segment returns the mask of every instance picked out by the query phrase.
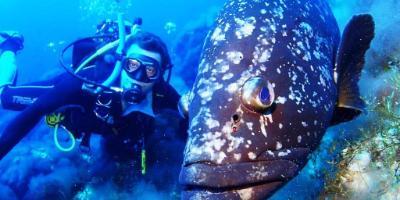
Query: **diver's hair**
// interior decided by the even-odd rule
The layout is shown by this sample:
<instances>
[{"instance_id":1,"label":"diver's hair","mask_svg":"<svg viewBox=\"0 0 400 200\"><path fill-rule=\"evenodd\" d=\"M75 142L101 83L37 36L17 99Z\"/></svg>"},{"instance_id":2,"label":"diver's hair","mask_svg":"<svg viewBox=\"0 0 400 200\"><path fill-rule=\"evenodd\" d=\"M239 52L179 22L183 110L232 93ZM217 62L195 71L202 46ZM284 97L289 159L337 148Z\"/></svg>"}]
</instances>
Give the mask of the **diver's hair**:
<instances>
[{"instance_id":1,"label":"diver's hair","mask_svg":"<svg viewBox=\"0 0 400 200\"><path fill-rule=\"evenodd\" d=\"M125 53L131 45L136 44L140 47L146 50L156 52L160 54L161 58L161 63L163 70L164 71L172 66L170 55L169 55L167 47L163 41L162 42L161 38L154 34L148 32L140 31L135 36L128 39L125 45L125 51L124 49Z\"/></svg>"}]
</instances>

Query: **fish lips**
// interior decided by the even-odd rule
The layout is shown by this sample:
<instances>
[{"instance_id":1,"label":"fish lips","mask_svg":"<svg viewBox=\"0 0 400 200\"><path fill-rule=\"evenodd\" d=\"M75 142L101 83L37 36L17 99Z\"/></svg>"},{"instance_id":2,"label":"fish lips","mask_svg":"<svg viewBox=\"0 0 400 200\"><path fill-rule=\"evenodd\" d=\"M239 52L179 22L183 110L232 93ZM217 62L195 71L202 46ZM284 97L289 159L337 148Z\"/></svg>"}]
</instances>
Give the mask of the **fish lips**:
<instances>
[{"instance_id":1,"label":"fish lips","mask_svg":"<svg viewBox=\"0 0 400 200\"><path fill-rule=\"evenodd\" d=\"M191 199L195 200L200 199L214 200L229 199L239 199L254 200L265 199L271 196L283 183L284 182L270 182L272 183L267 183L259 185L249 187L241 189L239 188L231 190L218 191L200 190L183 190L181 194L181 199Z\"/></svg>"},{"instance_id":2,"label":"fish lips","mask_svg":"<svg viewBox=\"0 0 400 200\"><path fill-rule=\"evenodd\" d=\"M198 187L217 188L217 189L241 187L251 184L279 181L283 181L294 176L296 171L298 171L299 167L298 165L291 161L283 160L275 160L273 161L268 161L248 162L231 164L221 165L214 165L203 163L196 163L185 166L182 170L180 177L180 182L184 185Z\"/></svg>"},{"instance_id":3,"label":"fish lips","mask_svg":"<svg viewBox=\"0 0 400 200\"><path fill-rule=\"evenodd\" d=\"M288 155L282 156L278 156L280 152L287 152L288 149L273 152L269 151L262 154L255 160L242 162L222 164L222 165L215 164L205 161L201 161L188 163L182 168L180 176L180 182L184 187L183 196L187 196L187 199L194 195L204 195L208 198L214 199L230 197L237 198L233 195L237 195L244 190L252 190L258 197L255 199L266 197L296 175L306 163L308 154L311 152L309 148L293 148Z\"/></svg>"},{"instance_id":4,"label":"fish lips","mask_svg":"<svg viewBox=\"0 0 400 200\"><path fill-rule=\"evenodd\" d=\"M195 163L184 167L181 172L180 177L180 181L184 188L182 192L182 199L264 199L268 197L281 186L296 174L299 170L299 166L293 162L284 160L276 160L274 161L267 161L247 162L234 164L218 165L212 165L204 163Z\"/></svg>"}]
</instances>

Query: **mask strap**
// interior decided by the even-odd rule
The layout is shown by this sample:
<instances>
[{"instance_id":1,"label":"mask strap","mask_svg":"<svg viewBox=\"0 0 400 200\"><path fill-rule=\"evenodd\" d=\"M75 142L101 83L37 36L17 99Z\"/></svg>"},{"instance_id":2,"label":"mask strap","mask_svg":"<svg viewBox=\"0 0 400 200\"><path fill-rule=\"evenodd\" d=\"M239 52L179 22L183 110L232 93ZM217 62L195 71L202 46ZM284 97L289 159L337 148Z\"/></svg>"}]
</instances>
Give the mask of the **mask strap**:
<instances>
[{"instance_id":1,"label":"mask strap","mask_svg":"<svg viewBox=\"0 0 400 200\"><path fill-rule=\"evenodd\" d=\"M168 65L167 69L168 71L167 79L166 81L168 84L171 78L172 70L173 65Z\"/></svg>"}]
</instances>

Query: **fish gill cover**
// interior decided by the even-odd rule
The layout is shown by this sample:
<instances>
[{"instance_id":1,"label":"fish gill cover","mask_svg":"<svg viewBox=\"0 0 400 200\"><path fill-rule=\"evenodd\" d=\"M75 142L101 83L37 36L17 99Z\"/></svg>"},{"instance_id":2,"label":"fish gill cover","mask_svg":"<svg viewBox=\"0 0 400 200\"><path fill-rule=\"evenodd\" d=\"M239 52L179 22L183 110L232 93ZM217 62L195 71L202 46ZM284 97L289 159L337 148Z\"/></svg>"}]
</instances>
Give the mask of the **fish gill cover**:
<instances>
[{"instance_id":1,"label":"fish gill cover","mask_svg":"<svg viewBox=\"0 0 400 200\"><path fill-rule=\"evenodd\" d=\"M367 55L366 67L360 82L360 90L367 105L368 112L354 121L338 126L330 128L326 134L318 150L313 154L312 158L299 175L274 195L271 199L311 199L324 198L333 199L337 198L354 199L399 199L400 187L399 153L400 83L400 44L399 31L400 16L397 12L400 8L400 2L393 0L382 1L376 0L329 0L342 31L352 15L360 13L369 13L373 15L376 23L376 36ZM36 16L35 23L21 23L33 10L26 10L8 1L1 2L0 10L8 9L23 11L22 18L15 17L15 21L6 16L10 11L2 12L0 22L2 28L19 30L27 37L26 48L19 56L19 60L22 82L36 81L38 77L33 69L40 66L47 72L52 70L59 50L66 42L91 33L96 22L106 18L113 18L118 11L131 12L133 16L140 16L144 18L147 29L161 35L172 49L176 67L172 81L181 93L191 87L194 81L202 43L215 16L215 10L210 7L221 8L223 0L203 3L173 0L169 1L155 1L147 4L142 1L127 0L115 1L97 1L81 0L76 2L68 1L57 1L58 6L50 1L23 1L27 7L41 9L47 6L42 16ZM83 154L77 149L69 153L59 152L52 141L51 131L47 126L40 124L0 163L0 199L42 199L46 198L59 199L160 199L180 198L178 191L174 187L169 191L159 191L154 185L144 182L132 183L132 187L122 190L111 179L116 175L111 164L104 159L99 137L94 137L91 154ZM189 21L178 20L179 14L190 15L178 11L192 4L210 11L201 14L206 17L201 18L199 10ZM1 110L1 129L5 126L17 113ZM65 11L76 9L80 12L70 12L62 18L52 7ZM49 17L56 17L62 29L58 30ZM68 20L72 20L79 28L74 30ZM163 12L168 5L175 5L174 9L168 9L167 13ZM50 35L36 36L36 32ZM20 22L20 26L11 25ZM165 171L171 170L165 166Z\"/></svg>"}]
</instances>

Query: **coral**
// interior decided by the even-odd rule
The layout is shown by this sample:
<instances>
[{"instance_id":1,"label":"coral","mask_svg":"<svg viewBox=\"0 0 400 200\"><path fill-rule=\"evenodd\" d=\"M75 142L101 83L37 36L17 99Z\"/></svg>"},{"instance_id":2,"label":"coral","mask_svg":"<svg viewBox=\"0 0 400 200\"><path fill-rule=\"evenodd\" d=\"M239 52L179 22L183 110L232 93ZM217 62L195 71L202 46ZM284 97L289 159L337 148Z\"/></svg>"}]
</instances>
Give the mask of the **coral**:
<instances>
[{"instance_id":1,"label":"coral","mask_svg":"<svg viewBox=\"0 0 400 200\"><path fill-rule=\"evenodd\" d=\"M368 111L375 115L369 122L365 123L365 127L358 130L361 137L357 140L349 142L346 148L341 151L341 160L335 163L338 169L337 173L333 177L329 177L322 196L337 199L400 199L400 108L399 104L400 100L400 69L397 65L380 77L387 77L383 80L383 84L368 98Z\"/></svg>"}]
</instances>

